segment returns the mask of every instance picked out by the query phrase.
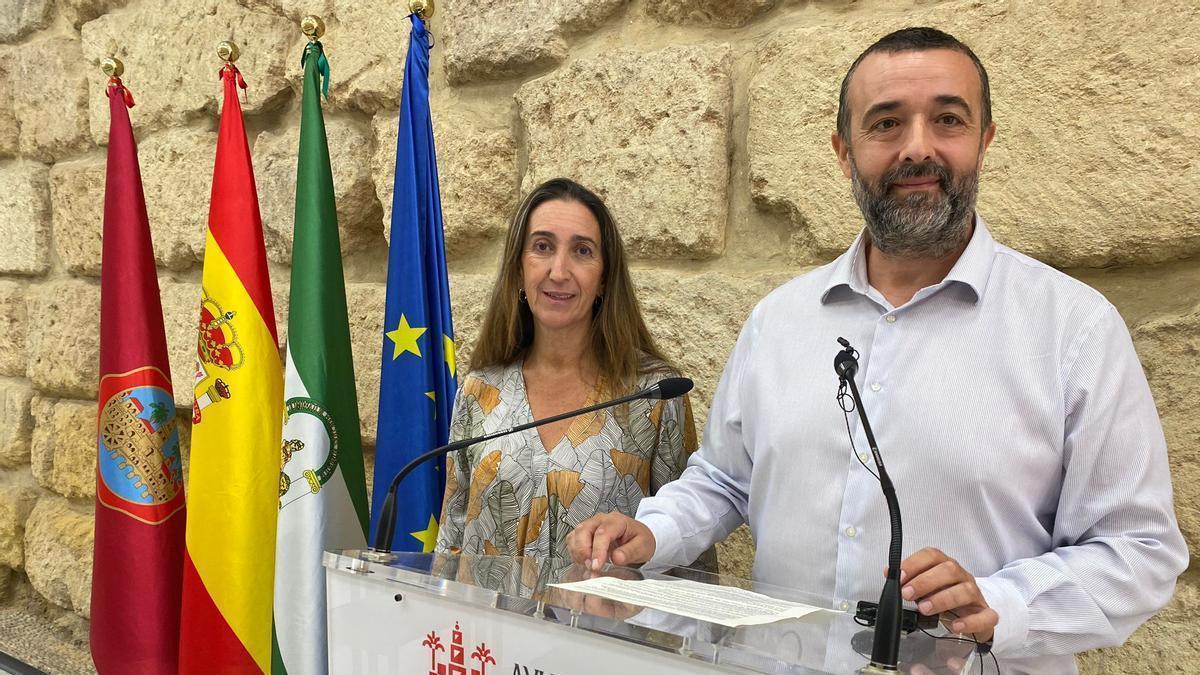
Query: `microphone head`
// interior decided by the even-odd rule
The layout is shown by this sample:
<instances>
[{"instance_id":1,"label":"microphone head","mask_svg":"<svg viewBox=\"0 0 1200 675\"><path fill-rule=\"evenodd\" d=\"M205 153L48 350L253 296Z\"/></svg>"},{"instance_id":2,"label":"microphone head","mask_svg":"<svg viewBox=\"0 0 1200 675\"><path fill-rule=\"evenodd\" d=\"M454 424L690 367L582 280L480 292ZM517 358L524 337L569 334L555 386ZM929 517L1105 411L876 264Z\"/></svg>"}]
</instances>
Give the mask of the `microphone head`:
<instances>
[{"instance_id":1,"label":"microphone head","mask_svg":"<svg viewBox=\"0 0 1200 675\"><path fill-rule=\"evenodd\" d=\"M837 353L834 363L835 371L840 378L853 378L857 372L858 364L857 359L848 351L844 350Z\"/></svg>"},{"instance_id":2,"label":"microphone head","mask_svg":"<svg viewBox=\"0 0 1200 675\"><path fill-rule=\"evenodd\" d=\"M672 399L683 395L687 393L693 388L694 384L691 379L680 377L669 377L661 380L648 389L648 398L657 399Z\"/></svg>"}]
</instances>

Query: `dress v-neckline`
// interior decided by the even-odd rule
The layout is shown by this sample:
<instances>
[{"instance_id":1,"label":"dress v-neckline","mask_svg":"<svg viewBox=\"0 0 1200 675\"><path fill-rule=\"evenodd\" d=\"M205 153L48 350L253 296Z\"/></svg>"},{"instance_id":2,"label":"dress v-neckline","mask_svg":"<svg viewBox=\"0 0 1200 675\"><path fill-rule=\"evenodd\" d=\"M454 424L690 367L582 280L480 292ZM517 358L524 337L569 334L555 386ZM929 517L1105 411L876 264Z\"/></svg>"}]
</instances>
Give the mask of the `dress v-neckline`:
<instances>
[{"instance_id":1,"label":"dress v-neckline","mask_svg":"<svg viewBox=\"0 0 1200 675\"><path fill-rule=\"evenodd\" d=\"M589 422L601 410L575 417L551 447L547 447L538 427L525 430L532 434L531 442L535 442L544 455L550 455L569 437L578 424ZM523 368L523 358L517 364L522 398L529 421L535 421ZM578 407L586 407L597 402L599 390L603 382L603 377L598 377L597 382L585 398L585 401Z\"/></svg>"}]
</instances>

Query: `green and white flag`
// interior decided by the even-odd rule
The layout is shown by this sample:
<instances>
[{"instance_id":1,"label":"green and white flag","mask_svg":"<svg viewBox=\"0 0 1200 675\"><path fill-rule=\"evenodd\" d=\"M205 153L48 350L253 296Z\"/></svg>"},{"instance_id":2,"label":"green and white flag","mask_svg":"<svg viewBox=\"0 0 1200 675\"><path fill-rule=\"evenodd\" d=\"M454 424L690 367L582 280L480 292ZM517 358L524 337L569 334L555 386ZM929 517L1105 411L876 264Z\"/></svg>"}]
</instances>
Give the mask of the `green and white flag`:
<instances>
[{"instance_id":1,"label":"green and white flag","mask_svg":"<svg viewBox=\"0 0 1200 675\"><path fill-rule=\"evenodd\" d=\"M321 560L324 549L365 548L368 523L368 507L347 313L347 306L330 161L318 84L328 77L328 65L319 41L308 44L303 58L304 72L284 394L285 414L283 429L274 595L274 628L272 674L305 675L327 673L325 575Z\"/></svg>"}]
</instances>

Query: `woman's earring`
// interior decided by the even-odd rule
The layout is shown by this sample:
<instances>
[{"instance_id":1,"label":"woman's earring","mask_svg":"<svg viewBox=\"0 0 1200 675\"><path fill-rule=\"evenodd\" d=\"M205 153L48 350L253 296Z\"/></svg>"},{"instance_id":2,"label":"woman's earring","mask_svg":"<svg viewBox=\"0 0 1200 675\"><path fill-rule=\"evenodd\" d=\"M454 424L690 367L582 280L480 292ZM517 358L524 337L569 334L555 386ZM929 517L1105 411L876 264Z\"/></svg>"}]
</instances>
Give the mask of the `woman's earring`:
<instances>
[{"instance_id":1,"label":"woman's earring","mask_svg":"<svg viewBox=\"0 0 1200 675\"><path fill-rule=\"evenodd\" d=\"M527 303L527 297L526 293L523 288L519 289L518 293L519 303Z\"/></svg>"},{"instance_id":2,"label":"woman's earring","mask_svg":"<svg viewBox=\"0 0 1200 675\"><path fill-rule=\"evenodd\" d=\"M596 308L600 307L602 303L603 299L603 295L598 295L595 299L593 305Z\"/></svg>"}]
</instances>

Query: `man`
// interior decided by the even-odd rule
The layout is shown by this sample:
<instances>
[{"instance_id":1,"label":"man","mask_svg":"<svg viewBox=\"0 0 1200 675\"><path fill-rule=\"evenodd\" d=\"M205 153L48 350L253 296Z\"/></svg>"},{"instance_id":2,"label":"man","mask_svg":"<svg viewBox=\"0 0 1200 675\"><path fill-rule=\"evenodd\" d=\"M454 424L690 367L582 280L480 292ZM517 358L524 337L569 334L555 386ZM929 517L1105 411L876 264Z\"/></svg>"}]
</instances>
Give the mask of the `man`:
<instances>
[{"instance_id":1,"label":"man","mask_svg":"<svg viewBox=\"0 0 1200 675\"><path fill-rule=\"evenodd\" d=\"M587 520L570 537L572 556L591 565L682 564L748 521L757 545L754 578L833 598L838 609L879 595L889 536L886 508L857 419L846 421L836 399L836 337L845 336L861 353L858 381L904 515L906 553L901 578L903 596L923 614L940 615L952 630L990 641L1007 672L1075 673L1074 652L1120 643L1170 599L1177 575L1187 566L1187 551L1174 516L1165 444L1154 403L1124 323L1112 305L1092 288L995 242L974 210L979 171L994 132L986 70L967 46L939 30L912 27L884 37L856 60L843 81L833 146L867 226L842 257L773 291L752 312L729 359L714 398L702 446L681 478L641 504L636 520L610 513Z\"/></svg>"}]
</instances>

